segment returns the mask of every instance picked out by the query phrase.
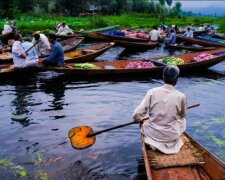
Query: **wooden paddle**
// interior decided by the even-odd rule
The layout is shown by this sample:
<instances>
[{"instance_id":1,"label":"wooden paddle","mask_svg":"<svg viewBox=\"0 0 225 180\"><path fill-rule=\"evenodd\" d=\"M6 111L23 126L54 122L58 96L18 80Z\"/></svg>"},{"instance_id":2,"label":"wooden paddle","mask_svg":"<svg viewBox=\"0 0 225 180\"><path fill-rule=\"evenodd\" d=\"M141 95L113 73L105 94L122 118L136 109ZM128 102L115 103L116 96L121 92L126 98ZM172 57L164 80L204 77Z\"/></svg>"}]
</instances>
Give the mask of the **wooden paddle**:
<instances>
[{"instance_id":1,"label":"wooden paddle","mask_svg":"<svg viewBox=\"0 0 225 180\"><path fill-rule=\"evenodd\" d=\"M167 66L167 64L153 59L149 59L146 61L151 62L156 66Z\"/></svg>"},{"instance_id":2,"label":"wooden paddle","mask_svg":"<svg viewBox=\"0 0 225 180\"><path fill-rule=\"evenodd\" d=\"M25 51L25 53L27 53L41 41L39 39L37 42L33 44L30 48Z\"/></svg>"},{"instance_id":3,"label":"wooden paddle","mask_svg":"<svg viewBox=\"0 0 225 180\"><path fill-rule=\"evenodd\" d=\"M91 127L87 126L81 126L72 128L69 132L68 135L70 139L72 147L79 150L87 148L91 146L95 143L96 137L96 135L109 131L127 126L133 124L140 123L148 119L147 116L145 119L144 117L141 121L137 122L132 121L127 123L116 126L99 131L95 132L93 131ZM201 104L193 104L195 105L188 106L188 109L196 107L200 105Z\"/></svg>"}]
</instances>

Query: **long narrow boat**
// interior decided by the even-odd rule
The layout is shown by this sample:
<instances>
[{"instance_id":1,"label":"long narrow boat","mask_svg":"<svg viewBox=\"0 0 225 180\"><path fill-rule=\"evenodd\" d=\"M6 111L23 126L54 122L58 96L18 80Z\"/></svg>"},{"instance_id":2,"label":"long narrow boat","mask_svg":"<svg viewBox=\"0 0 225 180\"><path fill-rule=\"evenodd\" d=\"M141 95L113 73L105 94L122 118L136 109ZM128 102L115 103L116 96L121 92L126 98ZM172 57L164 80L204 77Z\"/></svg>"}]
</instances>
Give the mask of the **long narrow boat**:
<instances>
[{"instance_id":1,"label":"long narrow boat","mask_svg":"<svg viewBox=\"0 0 225 180\"><path fill-rule=\"evenodd\" d=\"M88 48L75 51L66 53L65 52L64 57L65 63L69 63L86 62L92 60L97 57L99 56L116 44L113 42L110 43L104 43L92 46Z\"/></svg>"},{"instance_id":2,"label":"long narrow boat","mask_svg":"<svg viewBox=\"0 0 225 180\"><path fill-rule=\"evenodd\" d=\"M105 37L110 38L112 40L119 40L133 42L147 42L150 40L147 38L137 38L133 37L123 36L113 35L105 33L101 33L99 34Z\"/></svg>"},{"instance_id":3,"label":"long narrow boat","mask_svg":"<svg viewBox=\"0 0 225 180\"><path fill-rule=\"evenodd\" d=\"M133 42L118 40L114 40L114 41L116 44L117 45L132 49L148 49L156 47L159 43L157 42L150 42L152 41L144 42Z\"/></svg>"},{"instance_id":4,"label":"long narrow boat","mask_svg":"<svg viewBox=\"0 0 225 180\"><path fill-rule=\"evenodd\" d=\"M95 29L87 31L82 31L76 32L81 34L85 37L90 37L88 35L90 34L88 33L101 32L109 31L115 29L116 29L120 26L118 25L113 25L115 26L111 26L100 28Z\"/></svg>"},{"instance_id":5,"label":"long narrow boat","mask_svg":"<svg viewBox=\"0 0 225 180\"><path fill-rule=\"evenodd\" d=\"M3 52L5 53L1 53L0 56L0 64L11 63L13 58L11 53L7 52Z\"/></svg>"},{"instance_id":6,"label":"long narrow boat","mask_svg":"<svg viewBox=\"0 0 225 180\"><path fill-rule=\"evenodd\" d=\"M0 35L0 39L2 42L2 43L7 45L8 43L9 38L10 39L14 39L14 33L12 32L8 32L10 33L2 34Z\"/></svg>"},{"instance_id":7,"label":"long narrow boat","mask_svg":"<svg viewBox=\"0 0 225 180\"><path fill-rule=\"evenodd\" d=\"M79 35L75 34L71 34L69 35L56 35L57 38L61 40L64 40L72 38L79 37Z\"/></svg>"},{"instance_id":8,"label":"long narrow boat","mask_svg":"<svg viewBox=\"0 0 225 180\"><path fill-rule=\"evenodd\" d=\"M195 38L208 41L212 42L223 43L224 45L225 41L222 39L213 37L206 35L202 36L198 36Z\"/></svg>"},{"instance_id":9,"label":"long narrow boat","mask_svg":"<svg viewBox=\"0 0 225 180\"><path fill-rule=\"evenodd\" d=\"M225 164L221 161L214 155L187 134L184 134L182 138L184 141L184 145L178 154L168 155L163 154L158 151L153 151L146 145L144 141L144 137L142 135L142 149L144 160L147 177L148 180L160 180L164 179L169 180L179 179L186 180L192 179L195 180L221 180L225 179Z\"/></svg>"},{"instance_id":10,"label":"long narrow boat","mask_svg":"<svg viewBox=\"0 0 225 180\"><path fill-rule=\"evenodd\" d=\"M77 76L73 76L75 77L90 78L95 77L102 78L111 77L109 78L119 77L123 76L126 77L134 75L137 77L140 75L145 75L150 76L161 75L162 71L164 67L162 66L157 66L149 68L150 67L144 68L126 68L127 65L131 62L146 62L146 60L115 60L117 61L105 62L94 62L90 64L92 64L98 67L97 68L89 69L74 68L72 64L67 64L67 67L65 67L55 68L55 71L63 73L68 74L72 77L73 74ZM208 60L196 62L193 61L193 58L201 54L201 52L190 53L179 56L175 56L181 58L184 60L184 64L180 65L178 65L181 70L181 73L190 74L196 70L202 70L203 68L207 68L219 63L225 60L225 48L221 49L208 51L205 52L213 54L218 53L222 53L224 54L209 60ZM156 61L160 58L155 58Z\"/></svg>"},{"instance_id":11,"label":"long narrow boat","mask_svg":"<svg viewBox=\"0 0 225 180\"><path fill-rule=\"evenodd\" d=\"M210 37L217 38L225 40L225 35L219 34L214 34L216 35L213 35Z\"/></svg>"},{"instance_id":12,"label":"long narrow boat","mask_svg":"<svg viewBox=\"0 0 225 180\"><path fill-rule=\"evenodd\" d=\"M84 39L83 37L75 37L71 38L60 41L61 44L65 53L68 52L75 50L77 47ZM49 55L41 56L39 57L41 58L49 56L50 54Z\"/></svg>"},{"instance_id":13,"label":"long narrow boat","mask_svg":"<svg viewBox=\"0 0 225 180\"><path fill-rule=\"evenodd\" d=\"M204 51L213 50L217 48L215 47L207 47L193 46L181 45L175 44L177 45L167 44L165 46L170 49L182 50L183 49L191 51Z\"/></svg>"},{"instance_id":14,"label":"long narrow boat","mask_svg":"<svg viewBox=\"0 0 225 180\"><path fill-rule=\"evenodd\" d=\"M196 44L209 47L225 47L225 44L223 43L209 42L211 41L202 40L194 38L188 38L180 36L177 36L177 40L187 42L194 44Z\"/></svg>"}]
</instances>

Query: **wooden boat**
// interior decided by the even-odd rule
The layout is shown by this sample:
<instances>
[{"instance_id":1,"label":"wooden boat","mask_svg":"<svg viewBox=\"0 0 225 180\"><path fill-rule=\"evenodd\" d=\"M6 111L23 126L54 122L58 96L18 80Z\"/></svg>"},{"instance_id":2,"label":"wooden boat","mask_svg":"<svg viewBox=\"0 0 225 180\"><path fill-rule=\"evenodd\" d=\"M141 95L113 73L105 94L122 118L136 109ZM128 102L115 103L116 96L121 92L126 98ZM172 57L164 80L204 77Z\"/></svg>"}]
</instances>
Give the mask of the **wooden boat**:
<instances>
[{"instance_id":1,"label":"wooden boat","mask_svg":"<svg viewBox=\"0 0 225 180\"><path fill-rule=\"evenodd\" d=\"M0 64L11 63L12 63L13 58L11 53L7 52L3 52L5 53L1 53L0 56Z\"/></svg>"},{"instance_id":2,"label":"wooden boat","mask_svg":"<svg viewBox=\"0 0 225 180\"><path fill-rule=\"evenodd\" d=\"M115 43L113 42L109 43L103 43L98 45L92 46L88 48L75 51L67 53L64 54L65 58L64 57L65 63L68 63L85 62L86 62L95 58L102 54L113 46L114 46Z\"/></svg>"},{"instance_id":3,"label":"wooden boat","mask_svg":"<svg viewBox=\"0 0 225 180\"><path fill-rule=\"evenodd\" d=\"M204 40L193 38L188 38L180 36L177 36L177 40L180 41L188 42L189 43L196 44L209 47L225 47L225 44L224 43L220 43L212 42Z\"/></svg>"},{"instance_id":4,"label":"wooden boat","mask_svg":"<svg viewBox=\"0 0 225 180\"><path fill-rule=\"evenodd\" d=\"M14 33L12 32L4 34L2 34L0 35L0 39L2 42L2 43L7 45L8 44L8 40L13 39L14 39Z\"/></svg>"},{"instance_id":5,"label":"wooden boat","mask_svg":"<svg viewBox=\"0 0 225 180\"><path fill-rule=\"evenodd\" d=\"M183 134L185 135L181 138L184 139L185 144L178 154L172 155L167 155L163 154L158 151L154 152L144 143L144 139L142 135L142 149L145 166L147 177L148 180L159 180L163 179L170 180L178 179L187 180L191 179L200 180L220 180L225 179L225 164L221 161L214 155L187 134ZM193 152L197 152L198 158L192 156ZM163 157L164 162L161 162Z\"/></svg>"},{"instance_id":6,"label":"wooden boat","mask_svg":"<svg viewBox=\"0 0 225 180\"><path fill-rule=\"evenodd\" d=\"M59 42L62 44L65 54L67 52L69 52L77 48L77 46L85 39L82 37L72 37L74 38L70 38Z\"/></svg>"},{"instance_id":7,"label":"wooden boat","mask_svg":"<svg viewBox=\"0 0 225 180\"><path fill-rule=\"evenodd\" d=\"M214 47L206 47L194 46L180 45L176 44L178 45L166 44L165 43L166 48L179 50L186 49L184 50L195 51L205 51L217 49Z\"/></svg>"},{"instance_id":8,"label":"wooden boat","mask_svg":"<svg viewBox=\"0 0 225 180\"><path fill-rule=\"evenodd\" d=\"M111 26L100 28L95 29L87 31L79 31L78 33L82 34L84 37L90 37L88 35L90 34L88 33L101 32L109 31L115 29L116 29L120 26L118 25L114 25L116 26Z\"/></svg>"},{"instance_id":9,"label":"wooden boat","mask_svg":"<svg viewBox=\"0 0 225 180\"><path fill-rule=\"evenodd\" d=\"M144 42L132 42L119 40L115 40L113 41L117 44L116 45L122 46L127 48L138 49L145 49L157 47L156 46L160 43L156 42L150 42L152 41Z\"/></svg>"},{"instance_id":10,"label":"wooden boat","mask_svg":"<svg viewBox=\"0 0 225 180\"><path fill-rule=\"evenodd\" d=\"M133 37L123 36L113 35L105 33L101 33L99 34L105 37L110 38L112 40L119 40L133 42L147 42L150 40L146 38L137 38Z\"/></svg>"},{"instance_id":11,"label":"wooden boat","mask_svg":"<svg viewBox=\"0 0 225 180\"><path fill-rule=\"evenodd\" d=\"M67 39L79 37L77 34L71 34L67 35L56 35L57 38L61 40L66 40Z\"/></svg>"},{"instance_id":12,"label":"wooden boat","mask_svg":"<svg viewBox=\"0 0 225 180\"><path fill-rule=\"evenodd\" d=\"M202 36L198 36L195 38L208 41L213 42L225 44L224 40L222 39L217 38L206 35Z\"/></svg>"},{"instance_id":13,"label":"wooden boat","mask_svg":"<svg viewBox=\"0 0 225 180\"><path fill-rule=\"evenodd\" d=\"M219 34L214 34L216 35L213 35L210 37L217 38L225 40L225 35Z\"/></svg>"},{"instance_id":14,"label":"wooden boat","mask_svg":"<svg viewBox=\"0 0 225 180\"><path fill-rule=\"evenodd\" d=\"M146 62L146 60L115 60L117 61L105 62L96 62L90 63L97 66L99 68L89 69L85 69L73 68L73 64L67 64L67 67L54 68L55 71L71 75L73 74L77 75L74 77L81 77L85 78L98 77L102 78L111 77L119 77L123 76L127 77L133 75L137 77L140 75L145 75L150 76L161 75L164 67L162 66L158 66L150 68L140 68L126 69L126 66L131 62ZM190 53L178 56L174 56L177 57L181 58L184 60L184 64L180 65L178 65L180 69L182 74L184 73L189 74L197 70L210 67L224 60L225 60L225 55L219 56L209 60L197 62L193 62L193 58L201 54L201 52L197 52L193 53ZM205 52L212 53L210 54L225 52L225 48L221 49L214 50L208 51ZM153 58L157 60L161 58Z\"/></svg>"},{"instance_id":15,"label":"wooden boat","mask_svg":"<svg viewBox=\"0 0 225 180\"><path fill-rule=\"evenodd\" d=\"M77 48L77 46L85 39L82 37L75 37L67 39L60 41L60 42L64 50L64 52L68 52L72 51ZM39 57L41 58L49 56L50 54L49 55L41 56Z\"/></svg>"}]
</instances>

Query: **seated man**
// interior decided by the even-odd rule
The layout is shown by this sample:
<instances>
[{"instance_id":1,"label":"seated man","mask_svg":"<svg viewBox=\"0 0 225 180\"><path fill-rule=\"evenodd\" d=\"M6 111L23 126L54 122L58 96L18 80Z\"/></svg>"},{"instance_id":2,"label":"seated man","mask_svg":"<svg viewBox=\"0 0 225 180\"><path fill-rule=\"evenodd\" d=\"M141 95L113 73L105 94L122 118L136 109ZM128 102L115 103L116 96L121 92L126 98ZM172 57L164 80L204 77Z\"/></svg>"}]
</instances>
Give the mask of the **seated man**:
<instances>
[{"instance_id":1,"label":"seated man","mask_svg":"<svg viewBox=\"0 0 225 180\"><path fill-rule=\"evenodd\" d=\"M166 39L166 43L169 44L175 45L176 43L176 36L175 29L170 29L170 33L168 38Z\"/></svg>"},{"instance_id":2,"label":"seated man","mask_svg":"<svg viewBox=\"0 0 225 180\"><path fill-rule=\"evenodd\" d=\"M183 35L184 37L189 38L193 38L193 32L189 26L187 29L187 30Z\"/></svg>"},{"instance_id":3,"label":"seated man","mask_svg":"<svg viewBox=\"0 0 225 180\"><path fill-rule=\"evenodd\" d=\"M150 41L157 42L159 38L160 32L158 31L156 26L154 26L152 31L150 33Z\"/></svg>"},{"instance_id":4,"label":"seated man","mask_svg":"<svg viewBox=\"0 0 225 180\"><path fill-rule=\"evenodd\" d=\"M6 34L12 32L12 28L11 27L8 23L7 21L6 21L3 28L2 34Z\"/></svg>"},{"instance_id":5,"label":"seated man","mask_svg":"<svg viewBox=\"0 0 225 180\"><path fill-rule=\"evenodd\" d=\"M66 35L73 34L73 30L68 27L69 26L64 23L66 22L63 22L61 26L59 28L57 33L55 34L60 35Z\"/></svg>"},{"instance_id":6,"label":"seated man","mask_svg":"<svg viewBox=\"0 0 225 180\"><path fill-rule=\"evenodd\" d=\"M33 67L37 66L38 63L38 59L35 60L31 60L27 57L26 53L21 44L22 40L22 36L20 34L16 34L14 38L15 40L14 44L13 42L12 51L14 67L19 68Z\"/></svg>"},{"instance_id":7,"label":"seated man","mask_svg":"<svg viewBox=\"0 0 225 180\"><path fill-rule=\"evenodd\" d=\"M25 41L21 44L23 48L25 51L29 50L27 53L27 57L31 60L39 59L38 58L37 54L35 48L36 47L30 48L33 46L35 46L30 42L31 38L28 36L26 36L22 39Z\"/></svg>"},{"instance_id":8,"label":"seated man","mask_svg":"<svg viewBox=\"0 0 225 180\"><path fill-rule=\"evenodd\" d=\"M39 63L43 65L58 66L63 66L64 64L64 51L62 47L61 43L57 42L56 37L56 35L52 33L51 32L48 36L48 39L53 46L52 51L49 57L40 60Z\"/></svg>"},{"instance_id":9,"label":"seated man","mask_svg":"<svg viewBox=\"0 0 225 180\"><path fill-rule=\"evenodd\" d=\"M153 149L157 149L162 152L166 154L171 154L178 153L183 144L181 137L186 128L186 122L185 118L187 106L186 98L184 94L178 91L174 88L177 82L179 74L179 68L176 66L169 65L164 68L163 73L163 79L165 84L163 86L154 88L149 90L148 91L141 103L135 110L133 115L134 121L139 122L148 116L148 120L144 121L141 130L144 137L145 143L149 145Z\"/></svg>"},{"instance_id":10,"label":"seated man","mask_svg":"<svg viewBox=\"0 0 225 180\"><path fill-rule=\"evenodd\" d=\"M37 55L40 56L49 55L50 53L51 47L47 37L43 34L41 34L37 32L33 34L34 36L33 40L32 41L33 44L37 43L35 47L36 49Z\"/></svg>"}]
</instances>

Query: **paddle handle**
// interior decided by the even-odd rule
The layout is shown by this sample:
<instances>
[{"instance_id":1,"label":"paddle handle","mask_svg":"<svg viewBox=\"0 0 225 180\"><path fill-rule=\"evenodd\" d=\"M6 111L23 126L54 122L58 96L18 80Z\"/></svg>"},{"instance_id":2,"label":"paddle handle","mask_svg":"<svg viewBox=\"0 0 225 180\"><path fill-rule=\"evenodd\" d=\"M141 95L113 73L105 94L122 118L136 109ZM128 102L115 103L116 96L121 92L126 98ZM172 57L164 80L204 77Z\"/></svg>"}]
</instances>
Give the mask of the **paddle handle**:
<instances>
[{"instance_id":1,"label":"paddle handle","mask_svg":"<svg viewBox=\"0 0 225 180\"><path fill-rule=\"evenodd\" d=\"M142 121L136 122L134 121L127 123L116 126L106 129L96 132L88 134L87 137L92 137L102 133L116 129L127 126L133 124L139 123L148 119L150 118L146 117L141 120ZM195 105L188 106L187 109L190 109L201 105L199 104L193 104Z\"/></svg>"},{"instance_id":2,"label":"paddle handle","mask_svg":"<svg viewBox=\"0 0 225 180\"><path fill-rule=\"evenodd\" d=\"M32 45L34 46L32 46L27 50L24 52L27 53L41 41L39 39L37 42Z\"/></svg>"},{"instance_id":3,"label":"paddle handle","mask_svg":"<svg viewBox=\"0 0 225 180\"><path fill-rule=\"evenodd\" d=\"M148 59L147 61L152 63L156 66L167 66L167 64L153 59Z\"/></svg>"}]
</instances>

